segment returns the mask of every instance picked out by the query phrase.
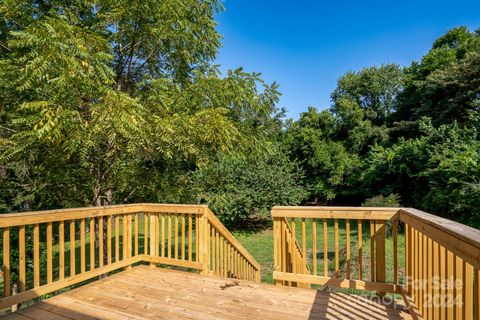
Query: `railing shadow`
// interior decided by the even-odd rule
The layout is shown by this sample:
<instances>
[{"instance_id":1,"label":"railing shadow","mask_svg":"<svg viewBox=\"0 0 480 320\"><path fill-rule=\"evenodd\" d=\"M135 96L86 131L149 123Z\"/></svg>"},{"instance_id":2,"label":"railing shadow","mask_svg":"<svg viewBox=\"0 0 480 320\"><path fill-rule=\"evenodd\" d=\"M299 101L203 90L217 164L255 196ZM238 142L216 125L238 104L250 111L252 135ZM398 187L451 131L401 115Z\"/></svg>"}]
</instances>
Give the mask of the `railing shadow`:
<instances>
[{"instance_id":1,"label":"railing shadow","mask_svg":"<svg viewBox=\"0 0 480 320\"><path fill-rule=\"evenodd\" d=\"M353 295L337 292L322 291L318 290L311 307L309 319L323 319L340 320L349 319L372 320L399 319L410 319L409 312L403 304L398 304L398 301L384 299L374 296L367 296Z\"/></svg>"}]
</instances>

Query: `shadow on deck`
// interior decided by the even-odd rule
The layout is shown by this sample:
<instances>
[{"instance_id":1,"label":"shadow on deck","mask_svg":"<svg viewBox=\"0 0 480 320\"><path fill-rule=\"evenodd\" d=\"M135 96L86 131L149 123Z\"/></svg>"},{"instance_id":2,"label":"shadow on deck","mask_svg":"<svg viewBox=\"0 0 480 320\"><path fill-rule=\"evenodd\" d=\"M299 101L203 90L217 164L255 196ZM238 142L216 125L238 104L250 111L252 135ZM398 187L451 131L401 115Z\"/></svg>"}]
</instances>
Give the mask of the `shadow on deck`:
<instances>
[{"instance_id":1,"label":"shadow on deck","mask_svg":"<svg viewBox=\"0 0 480 320\"><path fill-rule=\"evenodd\" d=\"M250 319L377 319L411 319L410 315L402 304L387 306L371 299L355 295L298 288L280 287L247 281L208 276L145 266L138 266L40 302L27 308L6 316L5 320L51 319L56 320L79 319Z\"/></svg>"}]
</instances>

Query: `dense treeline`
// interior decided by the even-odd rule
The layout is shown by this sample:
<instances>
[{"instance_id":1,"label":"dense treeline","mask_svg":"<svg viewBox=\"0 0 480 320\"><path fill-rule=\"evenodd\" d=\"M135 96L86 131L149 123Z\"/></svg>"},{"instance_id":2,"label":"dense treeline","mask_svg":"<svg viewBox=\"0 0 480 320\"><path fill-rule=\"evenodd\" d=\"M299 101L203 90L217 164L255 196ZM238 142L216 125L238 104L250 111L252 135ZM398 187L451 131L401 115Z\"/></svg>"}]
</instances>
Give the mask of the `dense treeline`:
<instances>
[{"instance_id":1,"label":"dense treeline","mask_svg":"<svg viewBox=\"0 0 480 320\"><path fill-rule=\"evenodd\" d=\"M357 72L348 72L339 79L337 87L332 94L332 105L328 110L320 111L313 108L302 114L299 120L288 124L285 140L285 144L292 158L300 162L305 173L304 185L308 188L310 200L317 202L360 204L367 198L392 195L384 201L395 198L404 206L412 206L474 225L480 226L480 145L478 133L480 125L480 31L471 32L465 27L452 29L435 41L430 51L419 61L406 68L391 64L365 68Z\"/></svg>"},{"instance_id":2,"label":"dense treeline","mask_svg":"<svg viewBox=\"0 0 480 320\"><path fill-rule=\"evenodd\" d=\"M0 209L4 212L136 202L208 203L226 224L238 227L250 227L262 222L274 204L325 203L329 204L396 203L417 207L474 225L480 225L480 144L478 134L480 121L480 33L463 28L452 29L434 42L431 50L419 61L406 68L389 64L348 72L339 79L330 107L321 111L310 107L297 121L284 119L284 110L277 107L279 97L278 84L265 84L260 74L244 72L241 68L221 74L212 62L221 44L214 17L223 7L217 0L150 0L138 2L101 0L86 0L73 2L5 0L0 5Z\"/></svg>"}]
</instances>

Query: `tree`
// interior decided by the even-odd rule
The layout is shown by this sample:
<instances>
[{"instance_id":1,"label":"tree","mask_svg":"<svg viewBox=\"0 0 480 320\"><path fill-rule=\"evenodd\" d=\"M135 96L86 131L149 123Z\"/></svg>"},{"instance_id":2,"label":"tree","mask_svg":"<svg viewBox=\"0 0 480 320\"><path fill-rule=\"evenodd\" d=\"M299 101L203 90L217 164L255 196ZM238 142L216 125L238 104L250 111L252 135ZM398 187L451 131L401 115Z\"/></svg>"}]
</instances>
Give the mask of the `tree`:
<instances>
[{"instance_id":1,"label":"tree","mask_svg":"<svg viewBox=\"0 0 480 320\"><path fill-rule=\"evenodd\" d=\"M299 162L305 174L304 183L310 193L309 198L315 202L324 202L334 199L337 193L344 183L346 176L357 160L354 156L350 157L341 142L332 141L337 125L336 120L330 112L326 111L319 112L314 108L310 107L308 112L302 113L299 120L291 124L287 129L285 137L285 144L290 153L291 159Z\"/></svg>"},{"instance_id":2,"label":"tree","mask_svg":"<svg viewBox=\"0 0 480 320\"><path fill-rule=\"evenodd\" d=\"M403 86L403 71L397 64L383 64L380 66L376 66L364 68L358 72L350 71L346 73L338 80L336 88L331 95L333 103L332 112L337 113L337 105L343 101L348 100L357 105L364 111L364 119L371 121L373 125L380 126L385 124L386 122L396 110L396 98L401 91ZM338 115L342 118L342 113Z\"/></svg>"},{"instance_id":3,"label":"tree","mask_svg":"<svg viewBox=\"0 0 480 320\"><path fill-rule=\"evenodd\" d=\"M11 210L110 204L155 198L161 200L146 192L158 189L157 182L145 183L153 173L157 176L169 169L190 170L217 157L219 153L242 152L255 146L257 142L275 134L281 126L281 113L274 104L278 101L277 86L264 84L259 74L248 74L239 69L222 77L211 63L220 44L220 37L215 28L214 14L222 9L218 1L201 1L155 0L139 3L128 1L85 1L77 2L8 0L0 5L3 32L2 45L3 54L0 66L2 96L8 98L1 103L1 151L2 179L19 192L4 192L3 206Z\"/></svg>"},{"instance_id":4,"label":"tree","mask_svg":"<svg viewBox=\"0 0 480 320\"><path fill-rule=\"evenodd\" d=\"M480 51L480 31L471 32L465 27L458 27L450 30L434 42L430 51L424 56L420 62L414 62L405 72L406 82L405 89L399 97L398 101L399 109L395 117L396 121L416 121L426 116L431 117L435 126L446 124L456 120L460 125L467 124L470 120L472 112L478 114L478 55Z\"/></svg>"},{"instance_id":5,"label":"tree","mask_svg":"<svg viewBox=\"0 0 480 320\"><path fill-rule=\"evenodd\" d=\"M383 194L397 193L401 195L403 205L416 207L471 224L479 215L478 210L473 206L477 198L471 198L478 190L478 166L480 158L480 146L476 130L472 129L462 129L457 124L445 125L435 128L429 119L424 118L421 125L422 136L408 140L402 139L391 147L376 147L371 151L367 160L368 165L363 175L362 180L367 188L374 193L379 192Z\"/></svg>"}]
</instances>

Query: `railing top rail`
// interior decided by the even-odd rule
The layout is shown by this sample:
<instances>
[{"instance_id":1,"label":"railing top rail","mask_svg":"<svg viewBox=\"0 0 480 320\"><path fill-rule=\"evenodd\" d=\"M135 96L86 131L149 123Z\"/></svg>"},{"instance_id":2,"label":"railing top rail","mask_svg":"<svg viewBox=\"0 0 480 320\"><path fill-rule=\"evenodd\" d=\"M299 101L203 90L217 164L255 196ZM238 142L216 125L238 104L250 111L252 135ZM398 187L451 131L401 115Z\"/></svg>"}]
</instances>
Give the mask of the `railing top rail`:
<instances>
[{"instance_id":1,"label":"railing top rail","mask_svg":"<svg viewBox=\"0 0 480 320\"><path fill-rule=\"evenodd\" d=\"M400 208L400 218L402 221L402 214L404 214L415 218L425 223L435 227L443 231L456 236L461 239L474 245L480 248L480 230L474 228L455 221L440 217L417 209L411 208Z\"/></svg>"},{"instance_id":2,"label":"railing top rail","mask_svg":"<svg viewBox=\"0 0 480 320\"><path fill-rule=\"evenodd\" d=\"M480 267L480 230L468 226L454 221L430 214L420 210L412 208L400 208L399 213L399 220L415 228L453 252L460 257L475 266Z\"/></svg>"},{"instance_id":3,"label":"railing top rail","mask_svg":"<svg viewBox=\"0 0 480 320\"><path fill-rule=\"evenodd\" d=\"M209 206L203 205L164 204L141 203L139 204L132 204L92 207L61 209L12 213L0 214L0 227L12 227L17 226L68 220L113 215L119 215L127 213L143 212L150 213L175 213L198 214L203 214L204 208Z\"/></svg>"},{"instance_id":4,"label":"railing top rail","mask_svg":"<svg viewBox=\"0 0 480 320\"><path fill-rule=\"evenodd\" d=\"M399 208L369 207L346 207L324 206L276 206L272 208L272 217L299 218L315 218L338 219L350 219L373 220L390 220L399 210Z\"/></svg>"},{"instance_id":5,"label":"railing top rail","mask_svg":"<svg viewBox=\"0 0 480 320\"><path fill-rule=\"evenodd\" d=\"M260 265L243 246L218 219L212 211L207 207L206 212L207 212L207 216L211 224L233 245L244 257L256 270L260 270Z\"/></svg>"}]
</instances>

